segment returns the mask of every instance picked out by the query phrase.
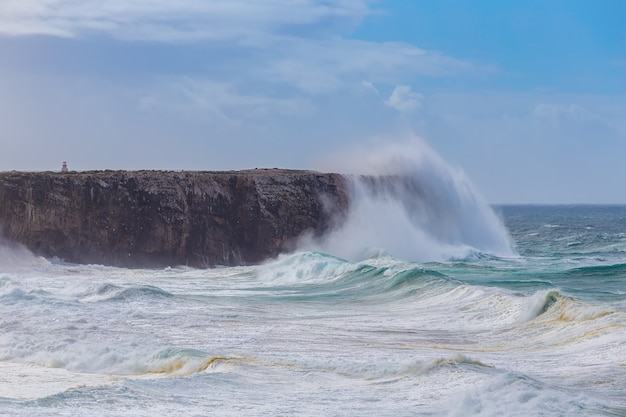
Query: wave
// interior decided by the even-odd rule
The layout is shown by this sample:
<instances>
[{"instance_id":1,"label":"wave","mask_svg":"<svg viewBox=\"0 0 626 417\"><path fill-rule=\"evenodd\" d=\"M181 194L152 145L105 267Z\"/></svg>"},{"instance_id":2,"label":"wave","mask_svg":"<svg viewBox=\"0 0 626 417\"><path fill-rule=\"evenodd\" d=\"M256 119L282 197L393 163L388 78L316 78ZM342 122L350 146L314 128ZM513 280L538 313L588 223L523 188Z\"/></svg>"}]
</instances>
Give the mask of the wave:
<instances>
[{"instance_id":1,"label":"wave","mask_svg":"<svg viewBox=\"0 0 626 417\"><path fill-rule=\"evenodd\" d=\"M481 384L468 388L463 392L456 394L458 398L450 398L444 407L440 414L452 417L480 416L484 417L509 415L522 416L550 416L609 415L623 415L623 409L612 409L603 405L591 395L580 393L565 389L560 386L547 383L523 374L501 371Z\"/></svg>"},{"instance_id":2,"label":"wave","mask_svg":"<svg viewBox=\"0 0 626 417\"><path fill-rule=\"evenodd\" d=\"M186 348L167 348L150 357L144 361L137 363L133 370L133 374L148 375L152 375L156 374L166 376L188 376L197 373L204 372L210 369L214 370L221 365L231 362L240 362L244 358L213 355L197 350Z\"/></svg>"},{"instance_id":3,"label":"wave","mask_svg":"<svg viewBox=\"0 0 626 417\"><path fill-rule=\"evenodd\" d=\"M366 152L354 152L344 159L340 172L353 171L345 176L351 187L350 206L348 214L337 227L320 240L315 241L309 236L301 239L300 248L318 250L355 261L370 257L374 254L384 253L410 261L444 261L450 259L463 259L476 252L482 252L506 256L514 255L507 231L500 220L474 187L463 172L450 166L425 144L416 140L406 146L390 146L380 149L370 149ZM345 161L357 161L353 167L347 167Z\"/></svg>"},{"instance_id":4,"label":"wave","mask_svg":"<svg viewBox=\"0 0 626 417\"><path fill-rule=\"evenodd\" d=\"M5 304L17 302L17 301L33 299L34 297L30 294L25 291L14 281L8 278L0 278L0 299Z\"/></svg>"},{"instance_id":5,"label":"wave","mask_svg":"<svg viewBox=\"0 0 626 417\"><path fill-rule=\"evenodd\" d=\"M27 271L36 268L41 268L48 267L51 263L43 257L37 256L34 254L21 244L10 242L0 237L0 272L10 272Z\"/></svg>"},{"instance_id":6,"label":"wave","mask_svg":"<svg viewBox=\"0 0 626 417\"><path fill-rule=\"evenodd\" d=\"M381 384L396 383L404 379L413 379L418 378L444 370L454 368L472 368L481 371L488 371L493 370L494 366L460 353L457 353L452 355L417 361L411 361L407 363L370 363L354 364L351 366L340 367L327 364L318 366L314 371L330 372L335 373L341 376L356 379L360 379L377 384Z\"/></svg>"},{"instance_id":7,"label":"wave","mask_svg":"<svg viewBox=\"0 0 626 417\"><path fill-rule=\"evenodd\" d=\"M80 300L91 302L125 302L138 300L142 299L155 300L173 298L175 295L158 287L149 285L124 287L108 283L102 283L94 289L86 291L79 295Z\"/></svg>"},{"instance_id":8,"label":"wave","mask_svg":"<svg viewBox=\"0 0 626 417\"><path fill-rule=\"evenodd\" d=\"M73 344L68 344L63 347L58 346L53 350L43 350L24 357L4 358L2 363L11 363L5 360L17 360L27 366L38 366L49 369L60 369L79 374L94 374L115 375L133 377L181 377L216 369L225 364L245 361L245 358L220 355L214 355L194 349L173 347L151 353L138 350L132 351L94 346L90 348L85 346L79 347Z\"/></svg>"},{"instance_id":9,"label":"wave","mask_svg":"<svg viewBox=\"0 0 626 417\"><path fill-rule=\"evenodd\" d=\"M2 304L9 305L21 304L26 303L34 306L39 304L44 305L51 305L59 307L66 302L65 300L56 298L48 291L41 289L33 289L18 280L11 279L7 277L0 277L0 301Z\"/></svg>"},{"instance_id":10,"label":"wave","mask_svg":"<svg viewBox=\"0 0 626 417\"><path fill-rule=\"evenodd\" d=\"M438 329L450 329L465 328L478 331L487 329L514 326L531 321L550 310L555 303L563 297L559 290L552 287L524 295L516 291L500 288L466 284L438 271L419 264L401 261L390 257L378 257L354 263L317 252L304 252L283 256L274 262L266 264L258 268L257 282L265 293L253 288L254 296L264 296L268 302L272 299L287 301L344 302L354 301L401 307L404 314L419 314L425 326L433 326Z\"/></svg>"},{"instance_id":11,"label":"wave","mask_svg":"<svg viewBox=\"0 0 626 417\"><path fill-rule=\"evenodd\" d=\"M566 275L589 278L596 277L600 277L604 279L615 277L626 277L626 263L618 263L620 264L606 265L597 265L574 268L567 271Z\"/></svg>"},{"instance_id":12,"label":"wave","mask_svg":"<svg viewBox=\"0 0 626 417\"><path fill-rule=\"evenodd\" d=\"M543 291L539 291L528 297L524 307L522 310L517 322L520 323L526 322L534 319L547 312L562 296L558 290L547 290Z\"/></svg>"},{"instance_id":13,"label":"wave","mask_svg":"<svg viewBox=\"0 0 626 417\"><path fill-rule=\"evenodd\" d=\"M608 318L613 315L619 316L623 319L623 314L618 312L612 307L604 305L598 305L564 297L556 299L549 305L550 309L545 309L545 315L541 317L542 321L551 321L565 323L574 323L579 324L584 322L588 326L594 321ZM597 323L598 326L603 327L603 323ZM618 317L616 320L619 321Z\"/></svg>"},{"instance_id":14,"label":"wave","mask_svg":"<svg viewBox=\"0 0 626 417\"><path fill-rule=\"evenodd\" d=\"M534 320L551 310L552 306L562 297L558 290L540 290L528 296L498 288L469 285L463 284L443 293L420 301L418 308L422 311L426 318L432 317L431 322L427 323L437 329L446 330L481 331L508 328L514 328Z\"/></svg>"},{"instance_id":15,"label":"wave","mask_svg":"<svg viewBox=\"0 0 626 417\"><path fill-rule=\"evenodd\" d=\"M559 261L552 263L560 269L540 272L540 276L561 288L566 292L581 299L607 302L612 303L626 300L624 289L624 281L626 277L626 265L621 258L618 263L613 263L606 259L591 259L586 258L569 258L564 261ZM583 265L572 268L572 264Z\"/></svg>"},{"instance_id":16,"label":"wave","mask_svg":"<svg viewBox=\"0 0 626 417\"><path fill-rule=\"evenodd\" d=\"M283 255L276 260L256 268L252 272L261 288L271 289L270 297L306 299L371 299L376 298L382 303L401 298L422 298L447 290L458 284L442 273L425 268L418 264L402 261L389 257L378 257L354 263L319 252L300 252L295 254Z\"/></svg>"},{"instance_id":17,"label":"wave","mask_svg":"<svg viewBox=\"0 0 626 417\"><path fill-rule=\"evenodd\" d=\"M172 298L175 296L171 293L154 286L146 286L135 286L123 289L107 300L112 301L125 301L139 299L157 299Z\"/></svg>"}]
</instances>

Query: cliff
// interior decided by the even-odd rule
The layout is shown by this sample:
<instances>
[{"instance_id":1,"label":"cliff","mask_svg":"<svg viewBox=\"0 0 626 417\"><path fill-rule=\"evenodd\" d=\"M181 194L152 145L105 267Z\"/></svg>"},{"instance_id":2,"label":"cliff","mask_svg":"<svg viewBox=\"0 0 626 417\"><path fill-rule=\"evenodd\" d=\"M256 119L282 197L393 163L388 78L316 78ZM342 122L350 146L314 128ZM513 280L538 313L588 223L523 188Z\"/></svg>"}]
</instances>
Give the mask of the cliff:
<instances>
[{"instance_id":1,"label":"cliff","mask_svg":"<svg viewBox=\"0 0 626 417\"><path fill-rule=\"evenodd\" d=\"M38 173L8 172L0 173L0 236L22 244L36 254L48 257L57 257L71 263L94 263L130 267L153 267L184 265L199 267L254 264L292 249L297 238L306 231L319 236L331 226L335 215L345 213L348 203L347 185L341 175L304 171L291 171L274 169L225 172L102 171L96 172Z\"/></svg>"}]
</instances>

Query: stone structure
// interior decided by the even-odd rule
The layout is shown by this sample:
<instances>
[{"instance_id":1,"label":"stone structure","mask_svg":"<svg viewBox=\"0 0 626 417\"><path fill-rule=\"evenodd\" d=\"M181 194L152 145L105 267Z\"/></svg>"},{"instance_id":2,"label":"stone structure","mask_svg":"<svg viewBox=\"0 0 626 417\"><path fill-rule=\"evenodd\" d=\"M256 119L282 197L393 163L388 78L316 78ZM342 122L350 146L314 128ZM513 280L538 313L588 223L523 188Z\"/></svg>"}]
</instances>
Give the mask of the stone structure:
<instances>
[{"instance_id":1,"label":"stone structure","mask_svg":"<svg viewBox=\"0 0 626 417\"><path fill-rule=\"evenodd\" d=\"M206 267L217 265L237 265L258 263L292 249L298 237L306 231L320 236L332 225L336 216L346 212L348 204L348 187L342 175L307 171L259 170L220 172L109 171L88 172L38 173L8 172L0 173L0 234L6 239L23 244L36 254L48 257L57 257L71 263L93 263L129 267L157 267L183 265Z\"/></svg>"}]
</instances>

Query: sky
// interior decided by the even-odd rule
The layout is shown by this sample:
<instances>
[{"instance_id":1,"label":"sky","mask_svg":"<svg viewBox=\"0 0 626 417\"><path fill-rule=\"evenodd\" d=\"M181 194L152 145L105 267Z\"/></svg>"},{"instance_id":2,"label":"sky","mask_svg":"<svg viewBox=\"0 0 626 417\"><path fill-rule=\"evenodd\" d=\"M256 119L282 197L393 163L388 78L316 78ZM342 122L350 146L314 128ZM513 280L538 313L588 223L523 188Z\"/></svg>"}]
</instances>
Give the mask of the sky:
<instances>
[{"instance_id":1,"label":"sky","mask_svg":"<svg viewBox=\"0 0 626 417\"><path fill-rule=\"evenodd\" d=\"M0 0L0 170L59 170L64 160L72 170L135 169L229 170L269 167L323 170L328 157L338 153L350 159L350 148L376 150L381 143L403 143L421 137L453 167L464 172L490 203L626 203L626 24L626 2L615 0L439 0L174 0Z\"/></svg>"}]
</instances>

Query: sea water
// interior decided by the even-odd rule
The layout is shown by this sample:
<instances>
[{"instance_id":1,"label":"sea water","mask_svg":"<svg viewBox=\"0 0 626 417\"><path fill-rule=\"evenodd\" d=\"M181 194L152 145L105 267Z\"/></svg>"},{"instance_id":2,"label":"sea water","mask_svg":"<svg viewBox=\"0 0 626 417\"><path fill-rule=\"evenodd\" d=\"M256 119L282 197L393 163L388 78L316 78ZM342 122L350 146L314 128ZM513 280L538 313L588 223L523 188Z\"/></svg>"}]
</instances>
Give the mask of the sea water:
<instances>
[{"instance_id":1,"label":"sea water","mask_svg":"<svg viewBox=\"0 0 626 417\"><path fill-rule=\"evenodd\" d=\"M256 266L197 269L178 267L156 270L70 264L38 257L8 241L0 245L0 416L144 416L167 415L204 416L473 416L626 416L626 206L486 206L460 176L443 171L450 187L439 197L416 174L390 187L386 176L375 186L360 183L354 176L354 201L360 201L347 220L321 242L304 241L300 250Z\"/></svg>"}]
</instances>

